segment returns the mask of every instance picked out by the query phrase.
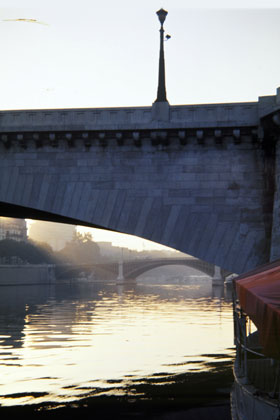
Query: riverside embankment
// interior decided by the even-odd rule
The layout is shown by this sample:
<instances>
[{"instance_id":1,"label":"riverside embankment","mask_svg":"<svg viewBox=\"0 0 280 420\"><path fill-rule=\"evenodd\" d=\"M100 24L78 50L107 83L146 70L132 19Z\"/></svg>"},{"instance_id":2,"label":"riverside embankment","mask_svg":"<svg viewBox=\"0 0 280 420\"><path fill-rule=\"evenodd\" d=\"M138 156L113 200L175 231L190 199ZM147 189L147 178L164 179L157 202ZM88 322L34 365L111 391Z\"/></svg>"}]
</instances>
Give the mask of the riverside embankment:
<instances>
[{"instance_id":1,"label":"riverside embankment","mask_svg":"<svg viewBox=\"0 0 280 420\"><path fill-rule=\"evenodd\" d=\"M55 282L55 276L54 265L46 264L33 264L11 265L0 265L0 286L15 286L26 285L45 284L49 284Z\"/></svg>"}]
</instances>

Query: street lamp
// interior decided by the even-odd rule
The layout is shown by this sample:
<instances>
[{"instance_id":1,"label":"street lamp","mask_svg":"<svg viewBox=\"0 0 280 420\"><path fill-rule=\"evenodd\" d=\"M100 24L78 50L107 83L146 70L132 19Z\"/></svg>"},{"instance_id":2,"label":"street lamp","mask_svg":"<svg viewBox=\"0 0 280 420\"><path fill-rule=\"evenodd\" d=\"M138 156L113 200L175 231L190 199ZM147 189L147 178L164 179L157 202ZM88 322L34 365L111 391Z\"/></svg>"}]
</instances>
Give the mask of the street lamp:
<instances>
[{"instance_id":1,"label":"street lamp","mask_svg":"<svg viewBox=\"0 0 280 420\"><path fill-rule=\"evenodd\" d=\"M168 13L168 12L163 9L161 9L156 12L158 16L159 20L162 26L164 22Z\"/></svg>"},{"instance_id":2,"label":"street lamp","mask_svg":"<svg viewBox=\"0 0 280 420\"><path fill-rule=\"evenodd\" d=\"M157 94L157 98L155 102L167 102L166 94L165 79L165 72L164 51L164 33L163 24L165 20L168 13L168 12L163 9L161 9L156 12L158 16L159 20L161 24L160 33L160 46L159 67L158 88Z\"/></svg>"}]
</instances>

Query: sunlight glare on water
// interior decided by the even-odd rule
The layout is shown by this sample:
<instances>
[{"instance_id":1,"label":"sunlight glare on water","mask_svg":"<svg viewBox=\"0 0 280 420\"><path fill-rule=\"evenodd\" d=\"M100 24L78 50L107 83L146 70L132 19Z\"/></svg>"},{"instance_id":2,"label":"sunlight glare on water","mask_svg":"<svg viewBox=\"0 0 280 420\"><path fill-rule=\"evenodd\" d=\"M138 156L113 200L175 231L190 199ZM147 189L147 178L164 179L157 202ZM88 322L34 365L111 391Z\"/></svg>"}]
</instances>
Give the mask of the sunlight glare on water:
<instances>
[{"instance_id":1,"label":"sunlight glare on water","mask_svg":"<svg viewBox=\"0 0 280 420\"><path fill-rule=\"evenodd\" d=\"M51 286L28 286L17 288L17 293L12 287L2 288L0 320L0 362L1 368L0 391L0 402L3 406L8 405L38 403L46 401L72 401L86 395L94 395L103 392L117 393L132 379L139 379L155 375L166 375L210 369L214 359L232 360L232 311L230 299L226 299L220 289L216 297L210 280L206 279L197 284L190 282L183 284L137 284L129 287L98 283L82 283Z\"/></svg>"}]
</instances>

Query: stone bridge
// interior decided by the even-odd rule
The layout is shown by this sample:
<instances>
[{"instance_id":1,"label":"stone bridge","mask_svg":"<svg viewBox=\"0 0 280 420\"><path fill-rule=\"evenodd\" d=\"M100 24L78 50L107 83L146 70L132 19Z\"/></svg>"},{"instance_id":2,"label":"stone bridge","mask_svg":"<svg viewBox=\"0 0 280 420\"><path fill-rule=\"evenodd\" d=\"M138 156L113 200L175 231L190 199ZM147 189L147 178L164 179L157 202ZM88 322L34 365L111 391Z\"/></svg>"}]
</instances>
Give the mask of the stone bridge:
<instances>
[{"instance_id":1,"label":"stone bridge","mask_svg":"<svg viewBox=\"0 0 280 420\"><path fill-rule=\"evenodd\" d=\"M168 118L156 113L153 107L126 108L11 111L0 111L0 215L49 220L104 228L139 236L172 247L230 271L240 273L279 256L279 146L278 116L280 100L280 90L276 96L261 98L255 103L184 106L168 106Z\"/></svg>"},{"instance_id":2,"label":"stone bridge","mask_svg":"<svg viewBox=\"0 0 280 420\"><path fill-rule=\"evenodd\" d=\"M152 106L119 108L18 110L0 112L0 215L47 220L102 228L139 236L176 249L236 273L241 273L280 256L280 217L279 213L280 151L280 88L275 95L260 97L257 102L170 106L166 98L163 41L163 23L167 12L161 9L158 13L161 25L158 95Z\"/></svg>"},{"instance_id":3,"label":"stone bridge","mask_svg":"<svg viewBox=\"0 0 280 420\"><path fill-rule=\"evenodd\" d=\"M87 275L94 274L95 277L104 276L109 279L116 280L120 273L120 263L121 265L122 275L124 280L128 280L135 279L142 274L156 268L173 265L178 265L193 268L203 273L208 276L213 277L215 273L215 266L201 260L191 257L187 257L183 258L174 258L152 259L144 259L124 261L119 263L97 264L66 265L57 266L57 279L73 276L77 276L82 273L86 273Z\"/></svg>"}]
</instances>

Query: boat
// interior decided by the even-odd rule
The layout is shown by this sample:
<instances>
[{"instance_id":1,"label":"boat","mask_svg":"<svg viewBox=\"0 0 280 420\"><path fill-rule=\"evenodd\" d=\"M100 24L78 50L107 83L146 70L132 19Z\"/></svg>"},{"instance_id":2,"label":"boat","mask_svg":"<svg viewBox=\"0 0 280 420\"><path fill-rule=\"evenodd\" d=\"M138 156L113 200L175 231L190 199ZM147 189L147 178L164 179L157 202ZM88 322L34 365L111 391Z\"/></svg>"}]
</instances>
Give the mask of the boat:
<instances>
[{"instance_id":1,"label":"boat","mask_svg":"<svg viewBox=\"0 0 280 420\"><path fill-rule=\"evenodd\" d=\"M277 260L233 279L233 302L234 324L234 340L236 348L236 356L233 369L234 375L234 382L231 393L231 412L232 420L275 420L280 419L280 260Z\"/></svg>"},{"instance_id":2,"label":"boat","mask_svg":"<svg viewBox=\"0 0 280 420\"><path fill-rule=\"evenodd\" d=\"M224 284L227 285L232 285L233 280L237 277L238 277L238 274L232 273L226 276L225 277Z\"/></svg>"}]
</instances>

